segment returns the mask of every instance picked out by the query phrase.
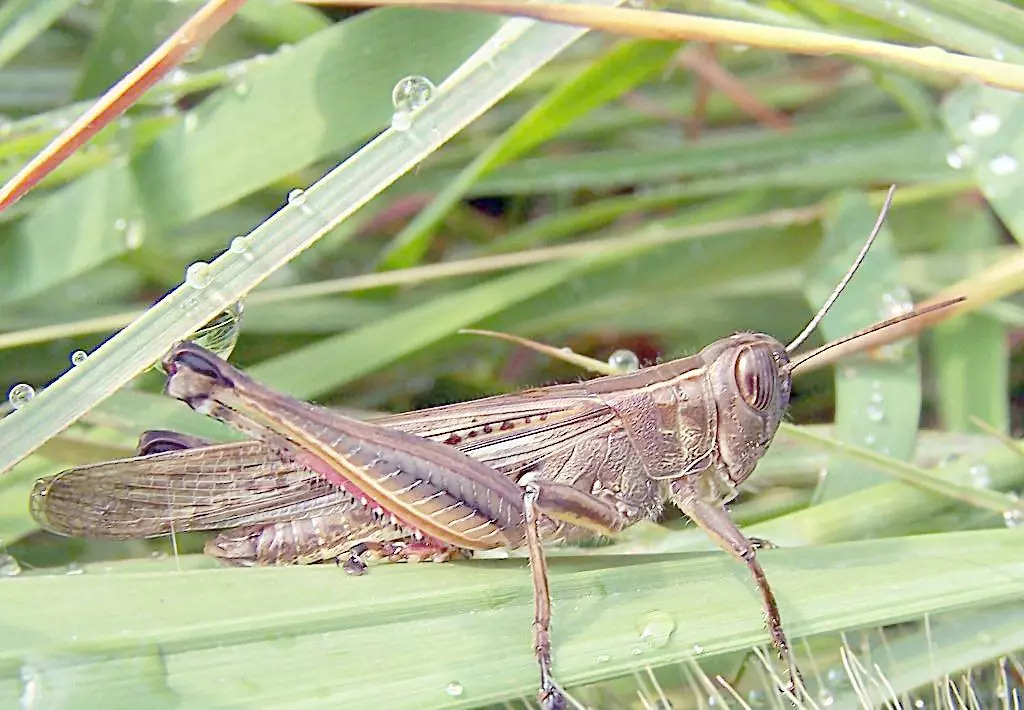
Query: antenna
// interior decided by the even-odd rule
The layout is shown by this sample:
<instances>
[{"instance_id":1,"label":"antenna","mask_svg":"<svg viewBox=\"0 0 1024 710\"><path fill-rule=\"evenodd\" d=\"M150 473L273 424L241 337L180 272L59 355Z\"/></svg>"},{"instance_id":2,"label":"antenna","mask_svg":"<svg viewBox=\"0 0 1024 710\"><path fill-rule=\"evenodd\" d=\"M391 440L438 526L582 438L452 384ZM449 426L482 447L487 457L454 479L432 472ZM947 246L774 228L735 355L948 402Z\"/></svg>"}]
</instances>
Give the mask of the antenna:
<instances>
[{"instance_id":1,"label":"antenna","mask_svg":"<svg viewBox=\"0 0 1024 710\"><path fill-rule=\"evenodd\" d=\"M848 284L862 263L879 232L884 222L891 205L896 186L891 184L878 217L866 241L849 269L820 309L796 338L786 346L786 352L791 353L804 342L817 327Z\"/></svg>"},{"instance_id":2,"label":"antenna","mask_svg":"<svg viewBox=\"0 0 1024 710\"><path fill-rule=\"evenodd\" d=\"M789 362L783 369L792 372L812 359L831 349L870 334L895 326L899 324L958 304L967 300L964 295L934 304L885 320L802 354Z\"/></svg>"}]
</instances>

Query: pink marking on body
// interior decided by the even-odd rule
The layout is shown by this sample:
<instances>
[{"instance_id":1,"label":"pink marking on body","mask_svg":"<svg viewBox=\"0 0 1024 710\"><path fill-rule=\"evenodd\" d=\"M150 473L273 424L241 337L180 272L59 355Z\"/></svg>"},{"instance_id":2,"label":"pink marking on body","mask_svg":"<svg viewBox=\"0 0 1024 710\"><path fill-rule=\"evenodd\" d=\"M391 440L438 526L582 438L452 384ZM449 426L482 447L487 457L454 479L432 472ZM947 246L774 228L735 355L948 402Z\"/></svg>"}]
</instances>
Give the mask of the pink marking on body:
<instances>
[{"instance_id":1,"label":"pink marking on body","mask_svg":"<svg viewBox=\"0 0 1024 710\"><path fill-rule=\"evenodd\" d=\"M388 506L385 501L381 501L372 494L361 489L353 482L339 473L323 459L306 451L296 451L295 456L295 461L306 468L318 474L328 481L341 487L356 500L365 500L364 506L372 504L388 512L392 519L396 519L401 525L412 533L421 536L423 541L442 548L450 547L446 543L426 533L417 525L410 523L402 516Z\"/></svg>"}]
</instances>

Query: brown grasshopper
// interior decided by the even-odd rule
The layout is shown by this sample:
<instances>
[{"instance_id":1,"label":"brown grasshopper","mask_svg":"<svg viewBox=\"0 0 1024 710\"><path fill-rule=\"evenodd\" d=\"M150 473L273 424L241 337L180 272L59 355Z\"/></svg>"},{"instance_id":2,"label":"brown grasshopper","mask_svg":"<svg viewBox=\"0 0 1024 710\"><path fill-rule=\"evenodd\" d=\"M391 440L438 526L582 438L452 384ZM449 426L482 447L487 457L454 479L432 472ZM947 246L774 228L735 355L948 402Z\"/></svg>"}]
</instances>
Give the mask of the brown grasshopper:
<instances>
[{"instance_id":1,"label":"brown grasshopper","mask_svg":"<svg viewBox=\"0 0 1024 710\"><path fill-rule=\"evenodd\" d=\"M380 418L368 423L273 392L194 343L178 343L165 358L166 392L204 413L226 422L256 440L215 445L167 431L144 434L138 457L75 468L37 482L31 499L32 514L43 527L62 534L114 538L150 537L191 530L228 529L206 544L206 552L230 564L285 564L340 560L351 571L362 571L364 556L395 560L446 559L463 551L527 547L535 595L534 642L541 673L540 696L545 707L564 707L564 697L551 675L550 604L542 542L560 542L616 533L641 520L658 518L669 499L725 550L748 566L760 591L771 640L786 664L791 689L797 689L800 676L783 629L776 601L756 554L756 545L735 526L725 508L768 448L788 405L793 369L825 349L920 314L907 314L790 360L790 353L808 337L852 276L884 220L886 206L854 264L817 315L788 347L766 334L741 333L718 340L694 355L633 372Z\"/></svg>"}]
</instances>

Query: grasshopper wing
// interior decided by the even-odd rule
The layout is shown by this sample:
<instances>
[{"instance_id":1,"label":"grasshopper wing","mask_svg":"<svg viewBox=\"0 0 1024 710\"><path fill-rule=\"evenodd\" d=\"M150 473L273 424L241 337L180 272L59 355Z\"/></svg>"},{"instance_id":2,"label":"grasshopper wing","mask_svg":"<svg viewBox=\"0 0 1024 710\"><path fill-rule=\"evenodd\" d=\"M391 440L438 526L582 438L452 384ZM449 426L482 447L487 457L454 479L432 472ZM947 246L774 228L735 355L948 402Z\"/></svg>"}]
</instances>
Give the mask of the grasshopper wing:
<instances>
[{"instance_id":1,"label":"grasshopper wing","mask_svg":"<svg viewBox=\"0 0 1024 710\"><path fill-rule=\"evenodd\" d=\"M212 529L273 522L330 513L343 514L355 505L347 493L318 475L281 459L260 442L248 441L175 450L78 467L36 481L30 502L31 514L45 529L65 535L123 539L160 536L175 532Z\"/></svg>"}]
</instances>

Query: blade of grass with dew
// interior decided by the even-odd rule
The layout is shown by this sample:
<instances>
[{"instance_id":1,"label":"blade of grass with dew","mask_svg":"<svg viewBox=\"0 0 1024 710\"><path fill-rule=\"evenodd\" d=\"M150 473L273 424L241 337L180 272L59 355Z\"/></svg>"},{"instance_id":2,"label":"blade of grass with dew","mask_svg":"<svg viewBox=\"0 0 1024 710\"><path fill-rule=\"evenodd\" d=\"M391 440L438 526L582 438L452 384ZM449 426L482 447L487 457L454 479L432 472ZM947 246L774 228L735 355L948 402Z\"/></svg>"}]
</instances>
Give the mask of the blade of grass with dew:
<instances>
[{"instance_id":1,"label":"blade of grass with dew","mask_svg":"<svg viewBox=\"0 0 1024 710\"><path fill-rule=\"evenodd\" d=\"M490 40L438 88L438 97L421 109L407 132L388 130L319 181L303 195L302 204L292 203L274 215L211 265L213 288L196 289L185 283L139 319L102 345L86 362L72 370L36 397L32 404L0 422L0 472L4 472L158 358L175 340L180 340L239 298L406 172L582 34L581 30L517 20L506 22Z\"/></svg>"},{"instance_id":2,"label":"blade of grass with dew","mask_svg":"<svg viewBox=\"0 0 1024 710\"><path fill-rule=\"evenodd\" d=\"M908 459L913 450L920 411L921 393L921 372L916 344L904 342L887 346L875 356L865 355L844 362L836 373L836 439L859 444L902 460ZM891 231L884 225L870 251L853 279L818 327L826 341L837 339L879 321L895 316L912 308L909 292L899 279L898 262ZM825 238L813 263L808 269L809 277L805 288L810 304L822 304L854 259L878 216L876 209L861 195L848 194L840 196L833 213L826 218ZM882 474L865 472L859 464L841 458L832 465L819 484L815 499L828 500L885 481Z\"/></svg>"},{"instance_id":3,"label":"blade of grass with dew","mask_svg":"<svg viewBox=\"0 0 1024 710\"><path fill-rule=\"evenodd\" d=\"M664 70L667 63L678 51L679 44L641 40L621 43L580 73L553 89L524 116L495 140L454 178L393 240L383 257L382 266L388 269L408 267L420 262L429 247L430 238L436 226L481 176L539 145L579 117L625 93Z\"/></svg>"},{"instance_id":4,"label":"blade of grass with dew","mask_svg":"<svg viewBox=\"0 0 1024 710\"><path fill-rule=\"evenodd\" d=\"M1003 432L1009 432L1010 414L1009 332L1007 327L990 316L978 313L966 315L952 322L943 324L934 329L927 341L932 361L937 372L936 384L937 408L944 427L954 431L972 432L976 430L971 418L978 417ZM949 243L948 252L962 253L997 245L1000 241L999 228L990 214L972 211L963 215L953 215L948 224Z\"/></svg>"},{"instance_id":5,"label":"blade of grass with dew","mask_svg":"<svg viewBox=\"0 0 1024 710\"><path fill-rule=\"evenodd\" d=\"M999 0L979 0L969 6L964 5L955 0L912 0L917 7L939 11L952 18L957 18L963 23L994 35L999 35L1020 47L1024 45L1024 13L1019 5ZM984 50L980 54L985 55Z\"/></svg>"},{"instance_id":6,"label":"blade of grass with dew","mask_svg":"<svg viewBox=\"0 0 1024 710\"><path fill-rule=\"evenodd\" d=\"M472 561L447 565L380 566L362 579L342 579L333 567L196 570L177 573L168 559L147 572L105 573L94 567L79 575L30 575L0 581L5 603L24 612L1 623L8 642L0 652L0 689L21 694L27 681L89 708L89 689L71 683L87 668L107 679L105 701L136 693L141 679L189 704L312 704L336 707L469 707L533 692L537 674L529 639L532 604L529 577L519 560ZM651 557L558 558L551 563L557 674L563 684L584 682L687 659L698 646L706 657L765 641L761 613L743 569L724 554ZM1024 564L1014 552L1021 537L1016 531L998 530L770 551L761 556L792 636L901 621L940 612L1012 601L1024 593ZM131 659L142 665L155 653L163 662L141 678L112 671ZM984 570L991 583L980 585L964 569Z\"/></svg>"},{"instance_id":7,"label":"blade of grass with dew","mask_svg":"<svg viewBox=\"0 0 1024 710\"><path fill-rule=\"evenodd\" d=\"M1024 157L1024 97L1016 93L987 89L977 86L965 86L947 96L944 105L943 117L954 146L947 155L947 161L955 169L971 173L990 204L1018 242L1024 245L1024 208L1018 198L1024 188L1024 171L1021 167Z\"/></svg>"},{"instance_id":8,"label":"blade of grass with dew","mask_svg":"<svg viewBox=\"0 0 1024 710\"><path fill-rule=\"evenodd\" d=\"M494 31L498 21L462 16L444 18L419 12L388 11L369 13L333 26L286 51L281 50L248 73L243 94L230 83L193 109L128 162L115 160L43 200L0 245L0 301L28 297L129 251L132 246L126 236L129 228L157 245L168 238L163 233L217 210L332 153L358 145L386 125L392 110L389 89L402 75L417 71L444 77ZM368 35L377 37L368 54L358 38ZM360 111L329 111L323 107L339 107L361 105ZM56 252L68 256L56 263L50 256Z\"/></svg>"},{"instance_id":9,"label":"blade of grass with dew","mask_svg":"<svg viewBox=\"0 0 1024 710\"><path fill-rule=\"evenodd\" d=\"M1024 517L1024 510L1014 497L989 490L990 481L987 477L982 481L973 481L969 484L956 483L899 459L837 439L821 436L799 427L787 424L784 435L816 443L839 454L845 459L861 464L866 463L873 469L885 473L887 477L896 477L915 486L943 495L951 499L1009 516ZM863 472L859 470L858 475L863 476Z\"/></svg>"},{"instance_id":10,"label":"blade of grass with dew","mask_svg":"<svg viewBox=\"0 0 1024 710\"><path fill-rule=\"evenodd\" d=\"M783 545L820 543L838 540L897 534L918 521L926 520L952 506L950 497L902 483L887 483L817 505L807 510L781 517L750 529L751 534L765 537ZM1021 468L1019 454L993 449L978 456L948 464L935 472L962 486L974 485L982 471L988 479L991 491L1009 490L1024 483L1024 472Z\"/></svg>"},{"instance_id":11,"label":"blade of grass with dew","mask_svg":"<svg viewBox=\"0 0 1024 710\"><path fill-rule=\"evenodd\" d=\"M945 47L976 56L1017 63L1024 61L1024 51L1002 37L990 27L981 27L972 14L949 12L939 3L914 0L904 0L896 11L883 0L837 0L838 4L853 11L879 19L888 25L905 29L935 45ZM1017 23L1024 21L1024 14L1018 13Z\"/></svg>"}]
</instances>

